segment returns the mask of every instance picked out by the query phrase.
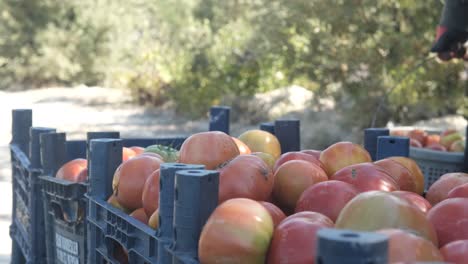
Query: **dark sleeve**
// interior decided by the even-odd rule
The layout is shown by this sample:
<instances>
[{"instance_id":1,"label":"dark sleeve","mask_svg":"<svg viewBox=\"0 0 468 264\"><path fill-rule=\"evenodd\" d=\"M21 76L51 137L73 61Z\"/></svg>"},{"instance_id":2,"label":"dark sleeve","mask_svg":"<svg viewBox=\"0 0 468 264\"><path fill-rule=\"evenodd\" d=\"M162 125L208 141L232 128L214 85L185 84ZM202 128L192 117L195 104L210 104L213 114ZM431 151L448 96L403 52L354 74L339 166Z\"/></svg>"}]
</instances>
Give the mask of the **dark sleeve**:
<instances>
[{"instance_id":1,"label":"dark sleeve","mask_svg":"<svg viewBox=\"0 0 468 264\"><path fill-rule=\"evenodd\" d=\"M452 30L464 32L468 32L468 0L446 0L445 3L441 18L440 25L446 27L450 30Z\"/></svg>"}]
</instances>

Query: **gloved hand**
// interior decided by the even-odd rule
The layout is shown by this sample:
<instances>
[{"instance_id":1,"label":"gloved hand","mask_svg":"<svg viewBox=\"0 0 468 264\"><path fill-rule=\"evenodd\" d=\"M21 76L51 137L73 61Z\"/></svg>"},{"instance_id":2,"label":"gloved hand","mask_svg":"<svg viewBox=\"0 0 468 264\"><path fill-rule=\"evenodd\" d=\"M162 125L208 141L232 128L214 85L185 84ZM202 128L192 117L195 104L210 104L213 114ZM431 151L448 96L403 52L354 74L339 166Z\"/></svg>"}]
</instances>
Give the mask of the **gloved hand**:
<instances>
[{"instance_id":1,"label":"gloved hand","mask_svg":"<svg viewBox=\"0 0 468 264\"><path fill-rule=\"evenodd\" d=\"M468 57L464 44L468 39L468 0L446 0L442 14L440 23L437 30L436 40L430 52L438 53L438 57L442 60L449 60L453 58L463 58L468 61Z\"/></svg>"}]
</instances>

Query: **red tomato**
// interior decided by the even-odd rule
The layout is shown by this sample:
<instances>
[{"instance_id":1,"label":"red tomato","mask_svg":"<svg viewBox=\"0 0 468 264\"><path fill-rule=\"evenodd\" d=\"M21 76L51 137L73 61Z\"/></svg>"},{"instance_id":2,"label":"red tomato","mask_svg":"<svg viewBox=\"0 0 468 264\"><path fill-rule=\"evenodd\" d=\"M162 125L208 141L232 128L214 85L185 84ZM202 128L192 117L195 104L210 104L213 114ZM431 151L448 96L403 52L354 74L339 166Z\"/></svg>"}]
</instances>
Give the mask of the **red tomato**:
<instances>
[{"instance_id":1,"label":"red tomato","mask_svg":"<svg viewBox=\"0 0 468 264\"><path fill-rule=\"evenodd\" d=\"M424 191L425 186L425 181L424 176L421 170L418 165L413 159L405 157L392 157L388 158L391 159L399 163L405 167L410 171L416 185L416 193L422 195Z\"/></svg>"},{"instance_id":2,"label":"red tomato","mask_svg":"<svg viewBox=\"0 0 468 264\"><path fill-rule=\"evenodd\" d=\"M413 192L417 192L415 180L408 169L401 164L391 159L382 159L373 163L383 168L397 183L400 188L400 190Z\"/></svg>"},{"instance_id":3,"label":"red tomato","mask_svg":"<svg viewBox=\"0 0 468 264\"><path fill-rule=\"evenodd\" d=\"M200 235L198 251L200 263L206 264L217 263L264 263L266 259L268 250L273 234L273 221L266 208L258 202L244 198L236 198L227 201L217 207L204 226Z\"/></svg>"},{"instance_id":4,"label":"red tomato","mask_svg":"<svg viewBox=\"0 0 468 264\"><path fill-rule=\"evenodd\" d=\"M451 198L443 201L434 206L428 213L427 216L428 220L433 224L437 233L439 239L440 247L457 240L464 240L468 239L468 198Z\"/></svg>"},{"instance_id":5,"label":"red tomato","mask_svg":"<svg viewBox=\"0 0 468 264\"><path fill-rule=\"evenodd\" d=\"M88 160L79 158L70 161L61 166L59 170L58 170L56 174L56 178L58 178L74 182L83 182L87 180L87 168L87 161ZM86 170L86 172L83 172L83 170Z\"/></svg>"},{"instance_id":6,"label":"red tomato","mask_svg":"<svg viewBox=\"0 0 468 264\"><path fill-rule=\"evenodd\" d=\"M279 207L287 214L294 212L295 207L298 200L303 191L313 184L324 181L328 179L325 171L316 165L310 162L302 160L291 160L281 165L275 173L274 179L273 197Z\"/></svg>"},{"instance_id":7,"label":"red tomato","mask_svg":"<svg viewBox=\"0 0 468 264\"><path fill-rule=\"evenodd\" d=\"M440 135L434 134L430 135L428 135L425 139L423 143L424 143L424 146L428 146L436 143L439 144L440 140Z\"/></svg>"},{"instance_id":8,"label":"red tomato","mask_svg":"<svg viewBox=\"0 0 468 264\"><path fill-rule=\"evenodd\" d=\"M334 174L339 170L350 165L367 162L372 162L370 154L362 146L349 142L339 142L330 146L326 149L321 152L320 156L320 160L324 165L328 176L332 176Z\"/></svg>"},{"instance_id":9,"label":"red tomato","mask_svg":"<svg viewBox=\"0 0 468 264\"><path fill-rule=\"evenodd\" d=\"M273 156L275 160L281 155L281 146L279 141L276 136L268 132L262 130L256 129L246 131L237 137L240 140L248 146L252 152L262 152L267 153Z\"/></svg>"},{"instance_id":10,"label":"red tomato","mask_svg":"<svg viewBox=\"0 0 468 264\"><path fill-rule=\"evenodd\" d=\"M148 222L148 226L156 230L159 228L159 209L153 212L153 213L149 218Z\"/></svg>"},{"instance_id":11,"label":"red tomato","mask_svg":"<svg viewBox=\"0 0 468 264\"><path fill-rule=\"evenodd\" d=\"M321 151L319 150L315 150L308 149L304 150L300 151L300 152L308 154L313 156L318 159L320 158Z\"/></svg>"},{"instance_id":12,"label":"red tomato","mask_svg":"<svg viewBox=\"0 0 468 264\"><path fill-rule=\"evenodd\" d=\"M246 154L247 155L240 155L231 160L221 168L218 170L220 174L219 179L219 204L229 199L236 198L247 198L259 201L263 201L269 198L272 191L274 178L271 170L265 162L258 156Z\"/></svg>"},{"instance_id":13,"label":"red tomato","mask_svg":"<svg viewBox=\"0 0 468 264\"><path fill-rule=\"evenodd\" d=\"M359 164L351 165L344 168L336 172L330 179L335 180L343 181L351 184L360 192L375 190L387 191L391 192L399 189L399 187L395 181L385 170L378 166L371 163L361 163Z\"/></svg>"},{"instance_id":14,"label":"red tomato","mask_svg":"<svg viewBox=\"0 0 468 264\"><path fill-rule=\"evenodd\" d=\"M454 188L448 193L447 198L447 199L452 198L468 198L468 183L465 183Z\"/></svg>"},{"instance_id":15,"label":"red tomato","mask_svg":"<svg viewBox=\"0 0 468 264\"><path fill-rule=\"evenodd\" d=\"M447 173L441 176L437 181L432 184L428 190L426 195L426 199L433 205L438 203L447 198L448 193L454 188L463 184L468 183L468 174L459 172L461 173Z\"/></svg>"},{"instance_id":16,"label":"red tomato","mask_svg":"<svg viewBox=\"0 0 468 264\"><path fill-rule=\"evenodd\" d=\"M317 236L318 229L327 228L333 228L333 222L328 218L318 213L310 212L302 212L288 217L281 222L275 230L268 256L267 264L281 264L285 263L306 264L311 264L315 263Z\"/></svg>"},{"instance_id":17,"label":"red tomato","mask_svg":"<svg viewBox=\"0 0 468 264\"><path fill-rule=\"evenodd\" d=\"M285 214L282 211L282 210L272 203L263 201L259 202L267 209L270 214L270 215L272 218L275 229L276 227L282 220L286 218Z\"/></svg>"},{"instance_id":18,"label":"red tomato","mask_svg":"<svg viewBox=\"0 0 468 264\"><path fill-rule=\"evenodd\" d=\"M416 193L405 191L395 191L391 193L403 199L404 199L413 204L418 208L424 213L427 213L432 207L432 205L423 197Z\"/></svg>"},{"instance_id":19,"label":"red tomato","mask_svg":"<svg viewBox=\"0 0 468 264\"><path fill-rule=\"evenodd\" d=\"M418 140L411 138L410 139L410 145L411 147L422 148L423 146L423 144Z\"/></svg>"},{"instance_id":20,"label":"red tomato","mask_svg":"<svg viewBox=\"0 0 468 264\"><path fill-rule=\"evenodd\" d=\"M442 255L439 250L434 244L427 240L421 237L399 229L384 229L377 232L389 236L389 263L400 262L427 261L443 261Z\"/></svg>"},{"instance_id":21,"label":"red tomato","mask_svg":"<svg viewBox=\"0 0 468 264\"><path fill-rule=\"evenodd\" d=\"M276 162L273 171L274 172L283 164L288 161L293 160L303 160L308 161L317 165L323 169L325 169L323 164L316 158L312 155L300 152L288 152L283 154L276 160Z\"/></svg>"},{"instance_id":22,"label":"red tomato","mask_svg":"<svg viewBox=\"0 0 468 264\"><path fill-rule=\"evenodd\" d=\"M468 258L468 240L458 240L447 244L440 249L445 261L456 264L464 264L467 262Z\"/></svg>"},{"instance_id":23,"label":"red tomato","mask_svg":"<svg viewBox=\"0 0 468 264\"><path fill-rule=\"evenodd\" d=\"M305 218L315 223L324 225L328 226L331 224L332 227L334 225L333 221L324 215L316 212L304 211L303 212L299 212L291 215L287 217L287 219L288 221L292 219L301 218Z\"/></svg>"},{"instance_id":24,"label":"red tomato","mask_svg":"<svg viewBox=\"0 0 468 264\"><path fill-rule=\"evenodd\" d=\"M447 148L442 145L438 143L432 143L426 146L427 150L428 149L439 151L447 151Z\"/></svg>"},{"instance_id":25,"label":"red tomato","mask_svg":"<svg viewBox=\"0 0 468 264\"><path fill-rule=\"evenodd\" d=\"M336 228L349 229L359 231L376 231L382 229L394 228L408 230L431 241L437 246L437 237L433 226L426 217L427 216L412 204L401 198L389 192L379 191L370 191L359 194L346 205L341 212L336 222Z\"/></svg>"},{"instance_id":26,"label":"red tomato","mask_svg":"<svg viewBox=\"0 0 468 264\"><path fill-rule=\"evenodd\" d=\"M329 180L331 181L320 182L309 187L303 192L298 201L295 210L296 212L307 211L318 212L330 218L334 222L335 222L339 214L346 204L359 193L352 185L341 181Z\"/></svg>"},{"instance_id":27,"label":"red tomato","mask_svg":"<svg viewBox=\"0 0 468 264\"><path fill-rule=\"evenodd\" d=\"M410 131L408 135L410 138L416 140L421 143L425 141L425 137L427 136L427 132L421 129L414 129Z\"/></svg>"},{"instance_id":28,"label":"red tomato","mask_svg":"<svg viewBox=\"0 0 468 264\"><path fill-rule=\"evenodd\" d=\"M144 209L147 216L151 216L159 207L159 198L160 188L159 190L160 184L160 170L158 169L149 175L147 179L143 188L142 197L142 204Z\"/></svg>"},{"instance_id":29,"label":"red tomato","mask_svg":"<svg viewBox=\"0 0 468 264\"><path fill-rule=\"evenodd\" d=\"M238 147L232 138L225 133L217 131L211 131L207 132L195 133L185 140L181 147L179 154L179 162L187 164L204 164L207 170L215 169L222 164L232 159L240 154Z\"/></svg>"},{"instance_id":30,"label":"red tomato","mask_svg":"<svg viewBox=\"0 0 468 264\"><path fill-rule=\"evenodd\" d=\"M249 147L244 143L238 139L234 137L232 137L232 138L236 144L239 150L240 154L251 154L251 151Z\"/></svg>"},{"instance_id":31,"label":"red tomato","mask_svg":"<svg viewBox=\"0 0 468 264\"><path fill-rule=\"evenodd\" d=\"M134 151L136 155L140 155L140 154L144 153L145 149L145 148L137 146L133 146L129 148Z\"/></svg>"},{"instance_id":32,"label":"red tomato","mask_svg":"<svg viewBox=\"0 0 468 264\"><path fill-rule=\"evenodd\" d=\"M130 215L131 216L141 222L145 224L148 224L148 217L145 212L143 208L139 208L139 209L133 211Z\"/></svg>"},{"instance_id":33,"label":"red tomato","mask_svg":"<svg viewBox=\"0 0 468 264\"><path fill-rule=\"evenodd\" d=\"M124 162L136 156L136 152L129 148L125 147L123 147L122 152L122 162Z\"/></svg>"},{"instance_id":34,"label":"red tomato","mask_svg":"<svg viewBox=\"0 0 468 264\"><path fill-rule=\"evenodd\" d=\"M119 166L114 174L113 183L113 190L118 202L124 207L132 211L143 207L142 200L142 193L147 179L156 169L157 171L163 162L161 159L145 155L141 155L125 161Z\"/></svg>"},{"instance_id":35,"label":"red tomato","mask_svg":"<svg viewBox=\"0 0 468 264\"><path fill-rule=\"evenodd\" d=\"M269 168L273 170L274 165L275 161L275 159L271 154L262 152L252 152L251 155L254 155L259 157L267 164Z\"/></svg>"}]
</instances>

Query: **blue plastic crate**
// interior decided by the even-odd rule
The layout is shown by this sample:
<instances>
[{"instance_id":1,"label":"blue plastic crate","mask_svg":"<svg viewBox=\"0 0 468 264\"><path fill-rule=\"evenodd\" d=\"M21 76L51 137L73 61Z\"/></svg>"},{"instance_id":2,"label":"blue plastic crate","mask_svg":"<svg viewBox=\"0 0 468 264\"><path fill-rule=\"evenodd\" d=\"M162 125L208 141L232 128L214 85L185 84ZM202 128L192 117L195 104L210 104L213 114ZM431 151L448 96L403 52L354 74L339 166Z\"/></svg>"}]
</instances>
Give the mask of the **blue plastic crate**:
<instances>
[{"instance_id":1,"label":"blue plastic crate","mask_svg":"<svg viewBox=\"0 0 468 264\"><path fill-rule=\"evenodd\" d=\"M86 158L87 154L86 148L87 144L84 140L67 141L65 133L48 133L41 136L41 148L43 176L40 176L44 206L44 213L46 236L45 242L47 255L47 263L86 263L86 225L85 221L86 203L85 194L87 190L87 183L77 183L55 178L55 175L60 167L68 161L79 158ZM109 132L95 132L93 133L88 133L88 140L100 136L119 136L119 133Z\"/></svg>"},{"instance_id":2,"label":"blue plastic crate","mask_svg":"<svg viewBox=\"0 0 468 264\"><path fill-rule=\"evenodd\" d=\"M66 141L66 137L65 133L51 133L41 136L43 159L43 172L44 176L41 176L44 199L44 210L46 233L47 259L47 263L86 263L87 252L86 219L86 208L87 200L85 196L88 184L86 183L75 183L60 179L54 177L59 168L68 161L78 158L86 158L87 154L86 146L88 141L95 138L118 138L120 133L114 132L91 132L87 134L87 141ZM160 144L177 147L180 147L185 139L183 136L176 138L144 139L123 139L124 146L138 146L145 147L152 144Z\"/></svg>"},{"instance_id":3,"label":"blue plastic crate","mask_svg":"<svg viewBox=\"0 0 468 264\"><path fill-rule=\"evenodd\" d=\"M12 170L13 203L12 222L10 229L10 235L12 239L12 263L44 263L56 262L54 253L46 254L46 245L51 244L55 248L54 236L46 240L46 232L52 234L56 231L65 238L59 237L62 242L69 238L73 241L82 240L86 241L86 230L78 225L56 221L55 217L46 223L56 222L52 225L45 224L44 219L54 215L48 213L44 216L44 211L52 213L51 208L46 208L43 199L48 196L50 202L54 203L55 207L70 208L72 203L83 204L83 189L87 185L66 182L55 179L40 180L38 176L42 175L40 148L40 134L55 132L53 128L32 128L32 111L28 109L17 109L12 111L12 140L10 145ZM135 139L129 138L123 140L123 146L146 146L154 144L162 144L179 149L186 137L169 137L154 139ZM87 147L86 141L81 140L66 141L66 161L79 157L86 157ZM223 125L229 123L229 107L223 107L224 117L210 120L210 127L219 127L218 123ZM47 187L43 197L41 183L47 181ZM84 243L78 242L80 248ZM49 260L45 259L48 254ZM51 252L56 252L53 248Z\"/></svg>"},{"instance_id":4,"label":"blue plastic crate","mask_svg":"<svg viewBox=\"0 0 468 264\"><path fill-rule=\"evenodd\" d=\"M86 229L85 218L86 200L84 196L86 192L86 185L82 183L75 183L51 177L48 177L52 179L43 179L44 209L46 228L47 263L86 263Z\"/></svg>"},{"instance_id":5,"label":"blue plastic crate","mask_svg":"<svg viewBox=\"0 0 468 264\"><path fill-rule=\"evenodd\" d=\"M10 227L10 236L12 239L12 263L45 263L46 251L45 244L43 243L45 234L44 231L43 202L41 198L41 189L38 177L41 173L39 136L42 134L56 131L51 128L32 127L32 111L27 109L20 109L12 111L12 140L10 144L10 148L12 171L12 192L13 196L12 217L12 223Z\"/></svg>"},{"instance_id":6,"label":"blue plastic crate","mask_svg":"<svg viewBox=\"0 0 468 264\"><path fill-rule=\"evenodd\" d=\"M219 172L203 170L203 165L191 165L172 163L165 163L161 165L160 197L160 227L157 231L150 228L108 204L105 200L110 194L108 187L112 182L113 173L120 163L122 141L118 140L102 139L91 142L90 187L87 196L89 200L88 221L88 236L89 254L88 263L118 263L115 256L117 247L123 247L128 253L128 263L197 263L197 253L198 239L203 225L217 204L219 177ZM95 167L95 162L99 164Z\"/></svg>"},{"instance_id":7,"label":"blue plastic crate","mask_svg":"<svg viewBox=\"0 0 468 264\"><path fill-rule=\"evenodd\" d=\"M121 162L122 154L120 149L131 141L131 145L139 145L137 140L100 139L91 141L89 176L89 186L87 195L88 201L87 221L88 229L88 263L117 263L116 255L120 247L128 253L128 263L167 263L157 258L163 258L164 246L171 243L170 235L172 234L172 203L174 192L166 191L172 189L170 179L172 179L172 186L174 186L175 171L185 169L196 169L204 167L200 165L187 165L179 164L172 168L170 163L162 164L161 171L160 222L161 228L154 230L106 202L111 193L112 180L114 172ZM182 142L177 138L172 140L168 139L150 139L152 144L168 143L179 148ZM147 144L149 139L143 139L141 143ZM165 235L169 235L169 239L164 239Z\"/></svg>"}]
</instances>

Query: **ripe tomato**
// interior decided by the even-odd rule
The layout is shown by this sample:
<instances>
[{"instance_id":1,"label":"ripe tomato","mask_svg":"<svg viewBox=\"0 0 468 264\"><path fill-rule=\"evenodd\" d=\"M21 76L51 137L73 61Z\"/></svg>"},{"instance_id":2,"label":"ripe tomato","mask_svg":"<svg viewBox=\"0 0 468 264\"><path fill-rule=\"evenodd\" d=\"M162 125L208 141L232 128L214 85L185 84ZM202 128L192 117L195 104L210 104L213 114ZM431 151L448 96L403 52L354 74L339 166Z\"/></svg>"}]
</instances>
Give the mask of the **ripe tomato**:
<instances>
[{"instance_id":1,"label":"ripe tomato","mask_svg":"<svg viewBox=\"0 0 468 264\"><path fill-rule=\"evenodd\" d=\"M267 209L271 216L273 221L274 227L275 228L282 220L286 218L286 217L282 210L272 203L263 201L259 202Z\"/></svg>"},{"instance_id":2,"label":"ripe tomato","mask_svg":"<svg viewBox=\"0 0 468 264\"><path fill-rule=\"evenodd\" d=\"M412 204L401 198L389 192L377 191L370 191L361 193L351 200L342 210L336 222L336 228L349 229L359 231L374 231L382 229L395 228L409 230L414 233L431 241L436 245L438 245L436 233L433 226L427 219L425 214Z\"/></svg>"},{"instance_id":3,"label":"ripe tomato","mask_svg":"<svg viewBox=\"0 0 468 264\"><path fill-rule=\"evenodd\" d=\"M281 165L276 172L274 177L273 198L279 207L287 214L289 214L294 211L297 202L301 194L310 186L316 183L328 180L325 171L316 165L307 161L301 160L291 160Z\"/></svg>"},{"instance_id":4,"label":"ripe tomato","mask_svg":"<svg viewBox=\"0 0 468 264\"><path fill-rule=\"evenodd\" d=\"M219 204L229 199L236 198L247 198L259 201L263 201L270 197L273 187L274 180L272 171L260 157L252 155L239 155L225 164L219 169Z\"/></svg>"},{"instance_id":5,"label":"ripe tomato","mask_svg":"<svg viewBox=\"0 0 468 264\"><path fill-rule=\"evenodd\" d=\"M443 175L435 182L431 185L426 195L426 199L433 205L438 203L447 198L449 192L456 187L466 183L468 183L468 174L459 172L461 173L447 173Z\"/></svg>"},{"instance_id":6,"label":"ripe tomato","mask_svg":"<svg viewBox=\"0 0 468 264\"><path fill-rule=\"evenodd\" d=\"M119 166L114 174L113 184L114 192L118 202L124 207L132 211L143 207L142 198L143 189L147 179L153 172L159 168L163 161L158 158L145 155L141 155L125 161Z\"/></svg>"},{"instance_id":7,"label":"ripe tomato","mask_svg":"<svg viewBox=\"0 0 468 264\"><path fill-rule=\"evenodd\" d=\"M458 240L464 240L468 239L468 218L468 198L450 198L452 199L447 199L439 203L429 210L427 217L429 221L434 225L441 247L451 242Z\"/></svg>"},{"instance_id":8,"label":"ripe tomato","mask_svg":"<svg viewBox=\"0 0 468 264\"><path fill-rule=\"evenodd\" d=\"M415 183L416 187L416 193L422 195L425 189L425 181L424 176L421 170L418 165L413 159L405 157L392 157L388 158L391 159L399 163L405 167L410 171Z\"/></svg>"},{"instance_id":9,"label":"ripe tomato","mask_svg":"<svg viewBox=\"0 0 468 264\"><path fill-rule=\"evenodd\" d=\"M232 159L240 154L238 147L232 138L225 133L217 131L211 131L207 132L195 133L185 140L181 147L179 154L179 162L187 164L201 164L205 165L205 168L209 170L215 169L222 164Z\"/></svg>"},{"instance_id":10,"label":"ripe tomato","mask_svg":"<svg viewBox=\"0 0 468 264\"><path fill-rule=\"evenodd\" d=\"M144 209L147 216L151 216L159 207L159 198L160 188L159 190L160 184L160 170L158 169L149 175L144 185L142 195L142 204Z\"/></svg>"},{"instance_id":11,"label":"ripe tomato","mask_svg":"<svg viewBox=\"0 0 468 264\"><path fill-rule=\"evenodd\" d=\"M434 134L430 135L427 135L427 136L424 141L424 146L429 146L433 144L439 144L440 140L440 135Z\"/></svg>"},{"instance_id":12,"label":"ripe tomato","mask_svg":"<svg viewBox=\"0 0 468 264\"><path fill-rule=\"evenodd\" d=\"M260 157L266 164L267 164L269 168L273 170L275 162L275 158L270 154L262 152L254 152L250 154Z\"/></svg>"},{"instance_id":13,"label":"ripe tomato","mask_svg":"<svg viewBox=\"0 0 468 264\"><path fill-rule=\"evenodd\" d=\"M421 143L424 142L427 135L427 134L428 133L421 129L414 129L410 131L408 135L410 138L416 140Z\"/></svg>"},{"instance_id":14,"label":"ripe tomato","mask_svg":"<svg viewBox=\"0 0 468 264\"><path fill-rule=\"evenodd\" d=\"M122 161L124 162L136 156L137 155L135 151L129 148L125 147L123 147L122 150Z\"/></svg>"},{"instance_id":15,"label":"ripe tomato","mask_svg":"<svg viewBox=\"0 0 468 264\"><path fill-rule=\"evenodd\" d=\"M468 183L465 183L454 188L448 193L447 198L447 199L452 198L468 198Z\"/></svg>"},{"instance_id":16,"label":"ripe tomato","mask_svg":"<svg viewBox=\"0 0 468 264\"><path fill-rule=\"evenodd\" d=\"M282 154L276 161L273 171L274 172L283 164L288 161L293 160L303 160L308 161L317 165L323 169L325 170L324 166L318 159L313 156L312 155L300 152L289 152Z\"/></svg>"},{"instance_id":17,"label":"ripe tomato","mask_svg":"<svg viewBox=\"0 0 468 264\"><path fill-rule=\"evenodd\" d=\"M83 182L87 180L87 174L83 174L82 172L83 170L87 170L87 161L88 160L79 158L70 161L66 163L60 167L56 174L56 178L58 178L74 182Z\"/></svg>"},{"instance_id":18,"label":"ripe tomato","mask_svg":"<svg viewBox=\"0 0 468 264\"><path fill-rule=\"evenodd\" d=\"M339 214L346 204L359 193L355 188L355 187L348 183L340 181L331 180L329 181L320 182L309 187L303 192L298 201L295 210L296 212L307 211L318 212L330 218L334 222L335 222Z\"/></svg>"},{"instance_id":19,"label":"ripe tomato","mask_svg":"<svg viewBox=\"0 0 468 264\"><path fill-rule=\"evenodd\" d=\"M301 212L291 215L282 221L275 230L268 255L268 264L281 264L285 263L306 264L311 264L315 263L317 236L318 229L327 228L333 228L333 222L327 217L318 213L312 212Z\"/></svg>"},{"instance_id":20,"label":"ripe tomato","mask_svg":"<svg viewBox=\"0 0 468 264\"><path fill-rule=\"evenodd\" d=\"M270 133L262 130L255 129L253 130L249 130L241 134L238 138L240 140L248 146L252 152L264 152L271 154L276 160L281 154L281 147L277 137Z\"/></svg>"},{"instance_id":21,"label":"ripe tomato","mask_svg":"<svg viewBox=\"0 0 468 264\"><path fill-rule=\"evenodd\" d=\"M236 144L239 150L240 154L251 154L251 151L249 147L244 143L238 139L234 137L232 137L232 138Z\"/></svg>"},{"instance_id":22,"label":"ripe tomato","mask_svg":"<svg viewBox=\"0 0 468 264\"><path fill-rule=\"evenodd\" d=\"M308 154L313 156L318 159L320 159L320 157L321 151L319 150L308 149L304 150L300 151L300 152Z\"/></svg>"},{"instance_id":23,"label":"ripe tomato","mask_svg":"<svg viewBox=\"0 0 468 264\"><path fill-rule=\"evenodd\" d=\"M344 141L336 143L330 146L321 152L320 157L320 161L325 165L325 170L329 176L331 176L341 169L350 165L367 162L372 162L371 156L364 148L359 145L349 142Z\"/></svg>"},{"instance_id":24,"label":"ripe tomato","mask_svg":"<svg viewBox=\"0 0 468 264\"><path fill-rule=\"evenodd\" d=\"M468 240L458 240L447 244L440 249L445 261L456 264L465 264L468 259Z\"/></svg>"},{"instance_id":25,"label":"ripe tomato","mask_svg":"<svg viewBox=\"0 0 468 264\"><path fill-rule=\"evenodd\" d=\"M384 229L377 232L389 236L389 263L402 262L425 261L443 261L443 258L438 248L434 244L427 240L421 237L399 229Z\"/></svg>"},{"instance_id":26,"label":"ripe tomato","mask_svg":"<svg viewBox=\"0 0 468 264\"><path fill-rule=\"evenodd\" d=\"M145 148L137 146L133 146L128 148L135 152L136 155L140 155L140 154L144 153L145 149Z\"/></svg>"},{"instance_id":27,"label":"ripe tomato","mask_svg":"<svg viewBox=\"0 0 468 264\"><path fill-rule=\"evenodd\" d=\"M267 253L273 234L273 222L268 210L258 202L244 198L236 198L227 201L218 206L210 216L207 222L204 226L200 235L198 253L200 263L206 264L217 263L264 263L266 259Z\"/></svg>"},{"instance_id":28,"label":"ripe tomato","mask_svg":"<svg viewBox=\"0 0 468 264\"><path fill-rule=\"evenodd\" d=\"M399 187L396 182L385 170L378 166L372 163L361 163L348 166L336 172L331 178L333 180L337 180L346 182L352 185L360 192L375 190L387 191L391 192L399 189Z\"/></svg>"},{"instance_id":29,"label":"ripe tomato","mask_svg":"<svg viewBox=\"0 0 468 264\"><path fill-rule=\"evenodd\" d=\"M427 213L432 207L432 206L425 198L420 195L412 192L404 191L393 191L392 194L404 199L413 204L420 209L423 213Z\"/></svg>"},{"instance_id":30,"label":"ripe tomato","mask_svg":"<svg viewBox=\"0 0 468 264\"><path fill-rule=\"evenodd\" d=\"M401 164L391 159L382 159L373 163L383 168L397 183L400 188L400 190L404 191L417 192L416 183L410 171L405 167Z\"/></svg>"},{"instance_id":31,"label":"ripe tomato","mask_svg":"<svg viewBox=\"0 0 468 264\"><path fill-rule=\"evenodd\" d=\"M148 217L145 212L143 208L140 208L135 210L129 215L141 222L145 224L148 224Z\"/></svg>"}]
</instances>

